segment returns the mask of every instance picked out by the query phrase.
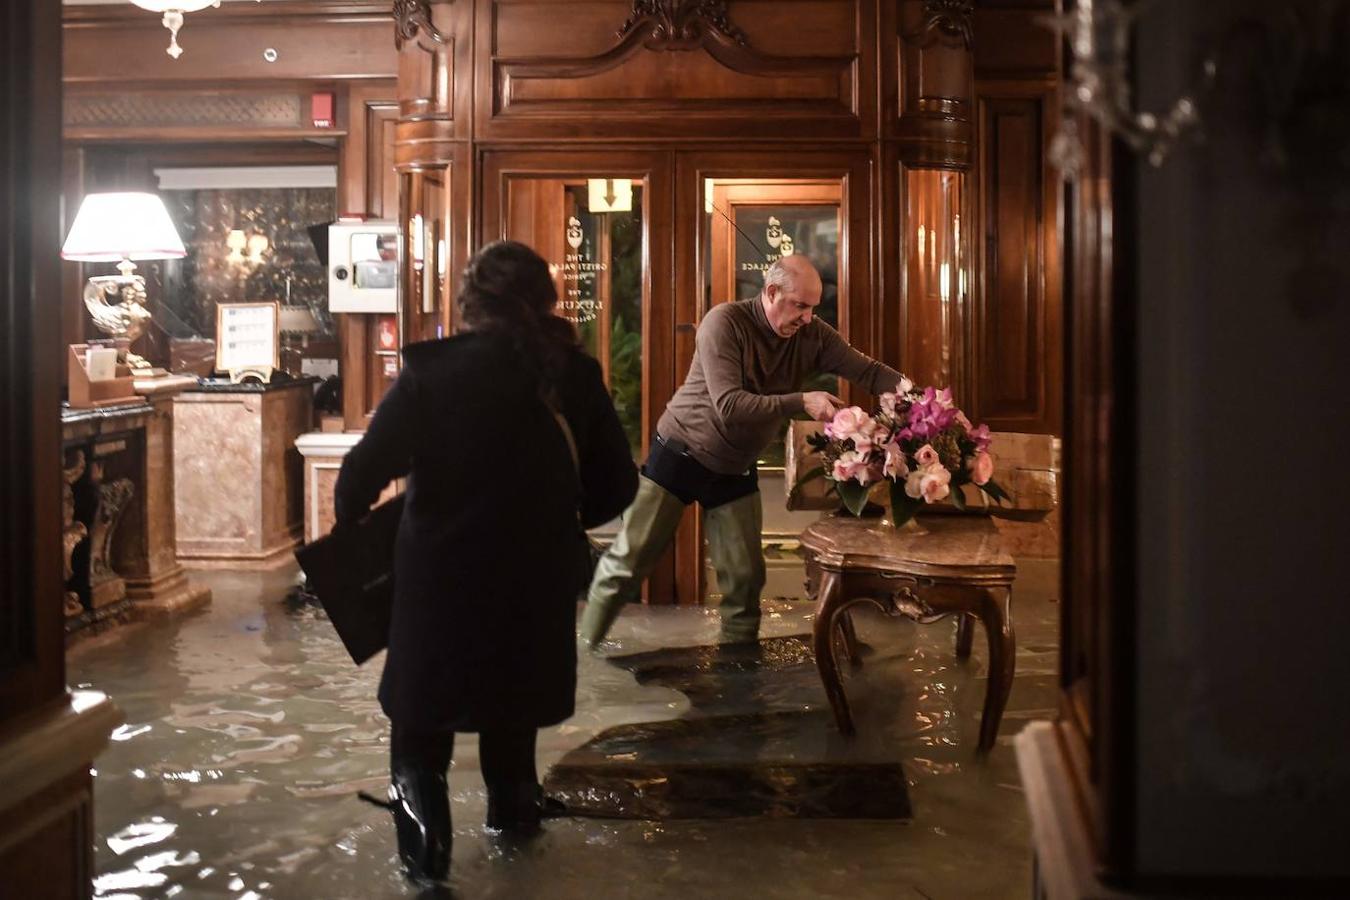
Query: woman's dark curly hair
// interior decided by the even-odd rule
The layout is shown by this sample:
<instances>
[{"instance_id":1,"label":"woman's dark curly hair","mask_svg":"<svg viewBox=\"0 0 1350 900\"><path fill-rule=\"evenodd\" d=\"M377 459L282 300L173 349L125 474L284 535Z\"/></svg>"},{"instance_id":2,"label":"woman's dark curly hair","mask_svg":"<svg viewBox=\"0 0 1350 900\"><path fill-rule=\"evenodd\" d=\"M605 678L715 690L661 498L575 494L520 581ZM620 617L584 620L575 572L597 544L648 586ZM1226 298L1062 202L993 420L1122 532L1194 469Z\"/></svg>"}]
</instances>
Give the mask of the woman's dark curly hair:
<instances>
[{"instance_id":1,"label":"woman's dark curly hair","mask_svg":"<svg viewBox=\"0 0 1350 900\"><path fill-rule=\"evenodd\" d=\"M516 346L527 366L536 370L547 388L563 369L570 349L578 345L577 333L568 322L553 313L558 295L546 261L526 245L515 241L496 241L482 248L471 258L464 271L457 300L461 321L470 330L495 332L509 337Z\"/></svg>"}]
</instances>

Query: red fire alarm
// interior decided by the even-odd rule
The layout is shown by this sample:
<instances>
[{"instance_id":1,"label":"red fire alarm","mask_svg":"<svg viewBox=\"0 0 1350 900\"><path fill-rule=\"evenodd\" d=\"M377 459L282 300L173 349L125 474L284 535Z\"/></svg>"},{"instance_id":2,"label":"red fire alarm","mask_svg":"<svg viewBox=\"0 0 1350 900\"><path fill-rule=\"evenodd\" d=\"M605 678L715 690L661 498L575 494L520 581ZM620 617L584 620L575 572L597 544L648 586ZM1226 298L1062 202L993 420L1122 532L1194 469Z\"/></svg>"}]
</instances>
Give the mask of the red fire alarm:
<instances>
[{"instance_id":1,"label":"red fire alarm","mask_svg":"<svg viewBox=\"0 0 1350 900\"><path fill-rule=\"evenodd\" d=\"M334 128L334 94L330 92L316 92L311 95L311 112L313 128Z\"/></svg>"}]
</instances>

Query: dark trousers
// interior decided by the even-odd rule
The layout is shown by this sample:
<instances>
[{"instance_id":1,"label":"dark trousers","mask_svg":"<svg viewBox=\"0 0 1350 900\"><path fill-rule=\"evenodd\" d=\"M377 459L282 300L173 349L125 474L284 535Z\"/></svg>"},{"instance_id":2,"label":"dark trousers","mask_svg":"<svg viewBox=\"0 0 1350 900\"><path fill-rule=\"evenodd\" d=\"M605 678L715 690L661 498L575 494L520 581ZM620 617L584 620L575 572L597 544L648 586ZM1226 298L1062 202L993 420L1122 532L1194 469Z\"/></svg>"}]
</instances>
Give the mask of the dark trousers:
<instances>
[{"instance_id":1,"label":"dark trousers","mask_svg":"<svg viewBox=\"0 0 1350 900\"><path fill-rule=\"evenodd\" d=\"M729 475L715 472L706 468L693 457L682 442L656 434L640 473L664 488L686 505L697 501L706 510L711 510L758 491L757 467L753 465L744 473Z\"/></svg>"},{"instance_id":2,"label":"dark trousers","mask_svg":"<svg viewBox=\"0 0 1350 900\"><path fill-rule=\"evenodd\" d=\"M480 767L489 795L507 796L524 784L536 785L538 780L535 758L537 728L484 731L479 734ZM391 771L412 769L445 775L452 759L455 732L415 732L394 724L391 729Z\"/></svg>"}]
</instances>

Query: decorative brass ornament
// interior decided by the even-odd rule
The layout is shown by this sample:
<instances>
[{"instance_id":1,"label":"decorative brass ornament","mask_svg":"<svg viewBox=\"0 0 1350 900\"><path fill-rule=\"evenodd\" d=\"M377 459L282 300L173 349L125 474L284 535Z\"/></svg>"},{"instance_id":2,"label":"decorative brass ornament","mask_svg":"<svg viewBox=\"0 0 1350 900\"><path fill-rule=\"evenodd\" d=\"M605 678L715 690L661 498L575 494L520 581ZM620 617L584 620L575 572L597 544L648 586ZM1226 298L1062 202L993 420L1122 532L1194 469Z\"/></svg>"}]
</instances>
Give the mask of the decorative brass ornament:
<instances>
[{"instance_id":1,"label":"decorative brass ornament","mask_svg":"<svg viewBox=\"0 0 1350 900\"><path fill-rule=\"evenodd\" d=\"M420 32L424 32L431 40L441 44L447 43L447 37L433 25L429 0L394 0L392 13L395 23L395 42L396 50L401 50L405 42L415 39Z\"/></svg>"},{"instance_id":2,"label":"decorative brass ornament","mask_svg":"<svg viewBox=\"0 0 1350 900\"><path fill-rule=\"evenodd\" d=\"M727 0L634 0L632 13L616 33L621 40L645 29L647 34L644 44L650 50L687 50L699 47L704 36L709 35L743 47L747 45L747 39L743 32L731 24L728 17Z\"/></svg>"}]
</instances>

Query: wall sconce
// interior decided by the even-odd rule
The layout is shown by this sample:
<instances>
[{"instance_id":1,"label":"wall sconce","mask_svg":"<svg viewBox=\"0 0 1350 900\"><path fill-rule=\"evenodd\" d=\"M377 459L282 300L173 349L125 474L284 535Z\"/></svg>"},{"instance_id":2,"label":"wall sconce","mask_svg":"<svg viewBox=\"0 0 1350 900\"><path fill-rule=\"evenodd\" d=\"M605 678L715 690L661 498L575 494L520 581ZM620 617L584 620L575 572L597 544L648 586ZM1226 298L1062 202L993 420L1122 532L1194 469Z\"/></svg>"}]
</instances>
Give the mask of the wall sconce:
<instances>
[{"instance_id":1,"label":"wall sconce","mask_svg":"<svg viewBox=\"0 0 1350 900\"><path fill-rule=\"evenodd\" d=\"M587 180L588 194L588 209L592 213L632 211L632 180L620 178L610 179L594 179Z\"/></svg>"},{"instance_id":2,"label":"wall sconce","mask_svg":"<svg viewBox=\"0 0 1350 900\"><path fill-rule=\"evenodd\" d=\"M1137 10L1117 0L1077 0L1073 11L1040 20L1067 40L1073 53L1063 94L1068 112L1083 111L1148 159L1152 166L1160 166L1179 138L1199 124L1197 102L1193 95L1212 87L1217 68L1212 59L1206 61L1202 86L1176 100L1169 111L1160 116L1134 109L1128 69L1130 34ZM1074 178L1082 165L1084 152L1073 115L1065 115L1049 150L1050 159L1067 177Z\"/></svg>"},{"instance_id":3,"label":"wall sconce","mask_svg":"<svg viewBox=\"0 0 1350 900\"><path fill-rule=\"evenodd\" d=\"M241 230L235 229L228 232L225 242L230 251L227 257L227 261L233 264L242 265L244 261L243 251L247 244L246 234Z\"/></svg>"},{"instance_id":4,"label":"wall sconce","mask_svg":"<svg viewBox=\"0 0 1350 900\"><path fill-rule=\"evenodd\" d=\"M271 244L265 235L258 233L247 236L243 230L233 229L228 232L225 242L230 251L227 257L227 261L235 265L259 265L262 261L263 255Z\"/></svg>"},{"instance_id":5,"label":"wall sconce","mask_svg":"<svg viewBox=\"0 0 1350 900\"><path fill-rule=\"evenodd\" d=\"M246 254L249 263L256 265L262 262L263 254L269 249L270 243L268 238L264 235L260 233L256 233L249 236L247 242Z\"/></svg>"}]
</instances>

